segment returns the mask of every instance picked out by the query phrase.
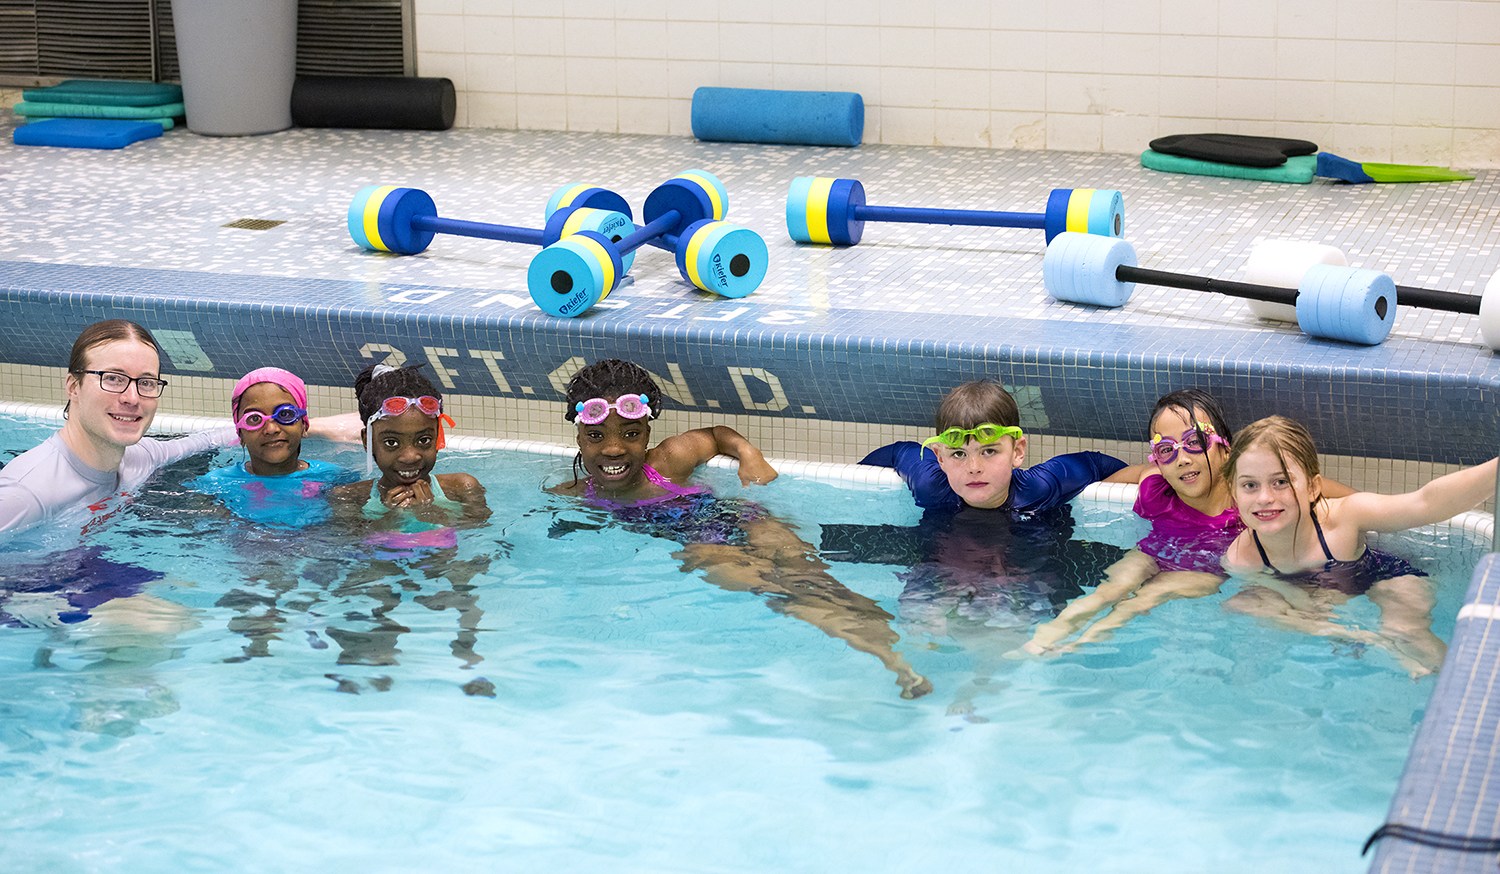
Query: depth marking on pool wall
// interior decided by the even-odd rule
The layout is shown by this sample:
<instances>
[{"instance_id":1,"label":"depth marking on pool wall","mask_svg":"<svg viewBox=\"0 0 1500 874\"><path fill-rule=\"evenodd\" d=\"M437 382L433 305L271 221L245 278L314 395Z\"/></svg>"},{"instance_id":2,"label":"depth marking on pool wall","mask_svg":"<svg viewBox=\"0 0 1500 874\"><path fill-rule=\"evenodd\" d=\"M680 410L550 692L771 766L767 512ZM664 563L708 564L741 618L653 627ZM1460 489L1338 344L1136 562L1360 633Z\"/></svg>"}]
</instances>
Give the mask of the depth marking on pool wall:
<instances>
[{"instance_id":1,"label":"depth marking on pool wall","mask_svg":"<svg viewBox=\"0 0 1500 874\"><path fill-rule=\"evenodd\" d=\"M595 305L595 309L621 309L632 307L634 316L645 319L682 320L713 322L731 322L760 308L746 305L723 310L718 308L706 308L698 302L672 303L664 301L617 299L611 297ZM493 308L497 305L510 310L530 311L537 309L530 297L506 292L477 291L467 292L450 289L431 289L419 288L405 290L386 296L386 302L393 304L428 304L454 294L468 294L481 295L480 299L469 305L475 308ZM776 325L791 325L802 324L821 315L817 310L785 309L772 309L753 319L756 323ZM639 307L653 303L667 304L668 308L657 312L641 312Z\"/></svg>"},{"instance_id":2,"label":"depth marking on pool wall","mask_svg":"<svg viewBox=\"0 0 1500 874\"><path fill-rule=\"evenodd\" d=\"M766 368L746 366L725 366L725 371L743 410L759 413L778 413L793 405L780 377ZM445 365L444 358L470 358L481 362L500 394L511 395L517 393L500 364L507 360L503 351L423 346L426 361L445 389L456 389L455 377L464 376L456 365ZM1021 425L1028 430L1044 429L1050 425L1040 386L1005 386L1018 403ZM667 362L666 376L647 370L665 395L685 407L695 407L700 404L678 362ZM565 395L567 382L588 364L582 356L571 356L547 374L547 380L559 395ZM395 367L403 367L410 358L400 349L388 343L364 343L359 350L362 358L373 359L384 353L381 363ZM757 393L748 380L759 382L770 392L767 400L756 400ZM802 415L817 415L816 405L800 404L797 409ZM713 410L721 407L720 400L705 399L704 404ZM528 395L536 393L529 386L522 386L521 393Z\"/></svg>"}]
</instances>

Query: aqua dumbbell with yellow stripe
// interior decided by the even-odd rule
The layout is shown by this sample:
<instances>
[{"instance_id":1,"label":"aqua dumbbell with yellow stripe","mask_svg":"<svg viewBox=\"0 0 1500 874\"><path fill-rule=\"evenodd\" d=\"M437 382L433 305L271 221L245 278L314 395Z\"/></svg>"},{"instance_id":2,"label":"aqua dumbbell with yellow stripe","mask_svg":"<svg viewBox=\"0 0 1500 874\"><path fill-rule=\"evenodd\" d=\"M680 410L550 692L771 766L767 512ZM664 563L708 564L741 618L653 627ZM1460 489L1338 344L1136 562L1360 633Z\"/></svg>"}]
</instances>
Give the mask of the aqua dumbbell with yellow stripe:
<instances>
[{"instance_id":1,"label":"aqua dumbbell with yellow stripe","mask_svg":"<svg viewBox=\"0 0 1500 874\"><path fill-rule=\"evenodd\" d=\"M568 206L550 212L545 228L535 229L438 217L433 199L427 193L418 189L395 186L367 186L357 193L348 211L348 230L353 240L364 249L406 255L416 254L425 250L439 233L520 243L545 247L567 236L583 231L596 232L617 241L634 229L629 205L621 197L603 189L591 189L572 198ZM623 261L623 269L629 270L631 258Z\"/></svg>"},{"instance_id":2,"label":"aqua dumbbell with yellow stripe","mask_svg":"<svg viewBox=\"0 0 1500 874\"><path fill-rule=\"evenodd\" d=\"M796 242L843 246L859 244L866 221L1042 229L1048 242L1059 233L1070 231L1115 237L1123 234L1123 197L1119 191L1099 189L1055 189L1050 194L1044 213L1029 213L878 206L866 204L863 186L858 180L823 177L797 177L790 184L786 209L786 221L789 234Z\"/></svg>"},{"instance_id":3,"label":"aqua dumbbell with yellow stripe","mask_svg":"<svg viewBox=\"0 0 1500 874\"><path fill-rule=\"evenodd\" d=\"M528 273L528 287L536 305L550 314L569 317L580 315L605 297L617 286L622 274L621 259L641 246L652 243L674 251L681 275L696 287L731 297L742 297L756 289L765 276L769 254L763 239L754 231L722 221L728 198L717 179L704 171L690 171L666 181L649 194L641 211L646 224L619 240L588 232L565 238L544 249L533 260Z\"/></svg>"}]
</instances>

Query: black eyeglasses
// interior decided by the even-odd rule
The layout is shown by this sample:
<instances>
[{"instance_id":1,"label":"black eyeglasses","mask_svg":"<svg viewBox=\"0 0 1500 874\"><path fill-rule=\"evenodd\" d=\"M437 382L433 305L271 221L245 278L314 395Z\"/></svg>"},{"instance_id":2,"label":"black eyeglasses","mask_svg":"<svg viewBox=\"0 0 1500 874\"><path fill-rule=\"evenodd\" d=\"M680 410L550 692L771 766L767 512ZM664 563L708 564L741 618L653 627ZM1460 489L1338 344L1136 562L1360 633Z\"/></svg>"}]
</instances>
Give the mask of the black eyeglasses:
<instances>
[{"instance_id":1,"label":"black eyeglasses","mask_svg":"<svg viewBox=\"0 0 1500 874\"><path fill-rule=\"evenodd\" d=\"M135 382L137 392L142 398L159 398L168 384L165 380L153 377L144 377L132 378L123 373L111 371L87 370L79 372L98 375L101 389L111 393L124 393Z\"/></svg>"}]
</instances>

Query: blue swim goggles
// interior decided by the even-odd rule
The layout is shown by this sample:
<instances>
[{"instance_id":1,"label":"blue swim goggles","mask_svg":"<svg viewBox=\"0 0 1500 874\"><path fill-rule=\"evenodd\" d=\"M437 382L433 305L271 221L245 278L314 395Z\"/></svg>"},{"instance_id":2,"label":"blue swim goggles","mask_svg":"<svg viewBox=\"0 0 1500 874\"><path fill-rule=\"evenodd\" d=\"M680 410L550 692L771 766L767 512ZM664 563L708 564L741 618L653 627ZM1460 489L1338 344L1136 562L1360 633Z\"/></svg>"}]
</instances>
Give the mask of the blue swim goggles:
<instances>
[{"instance_id":1,"label":"blue swim goggles","mask_svg":"<svg viewBox=\"0 0 1500 874\"><path fill-rule=\"evenodd\" d=\"M967 429L953 427L923 441L922 446L925 448L936 441L955 449L962 449L971 437L980 444L985 445L993 444L1003 437L1008 436L1017 441L1023 436L1023 430L1016 426L1001 426L990 423L983 423L973 428Z\"/></svg>"},{"instance_id":2,"label":"blue swim goggles","mask_svg":"<svg viewBox=\"0 0 1500 874\"><path fill-rule=\"evenodd\" d=\"M289 426L307 418L307 411L289 403L277 406L272 413L268 415L257 410L247 411L236 423L236 427L241 430L254 431L259 430L269 421L274 421L282 426Z\"/></svg>"}]
</instances>

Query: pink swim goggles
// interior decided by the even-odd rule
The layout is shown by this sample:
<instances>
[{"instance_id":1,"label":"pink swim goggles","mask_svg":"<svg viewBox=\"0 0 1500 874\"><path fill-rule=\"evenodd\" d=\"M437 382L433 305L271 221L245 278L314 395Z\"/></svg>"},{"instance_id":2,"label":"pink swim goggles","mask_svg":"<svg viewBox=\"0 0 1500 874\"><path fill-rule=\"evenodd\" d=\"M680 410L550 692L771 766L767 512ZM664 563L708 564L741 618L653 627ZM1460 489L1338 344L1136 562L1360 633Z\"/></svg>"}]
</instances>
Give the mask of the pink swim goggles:
<instances>
[{"instance_id":1,"label":"pink swim goggles","mask_svg":"<svg viewBox=\"0 0 1500 874\"><path fill-rule=\"evenodd\" d=\"M1170 464L1177 458L1179 450L1194 454L1203 454L1210 447L1216 443L1227 448L1231 445L1228 440L1217 434L1212 426L1198 421L1195 428L1186 430L1177 441L1156 433L1151 440L1150 458L1158 465Z\"/></svg>"},{"instance_id":2,"label":"pink swim goggles","mask_svg":"<svg viewBox=\"0 0 1500 874\"><path fill-rule=\"evenodd\" d=\"M650 416L652 411L648 403L649 397L644 394L620 396L613 404L603 398L593 398L576 403L577 420L584 424L593 425L604 421L612 409L625 419L637 420Z\"/></svg>"}]
</instances>

